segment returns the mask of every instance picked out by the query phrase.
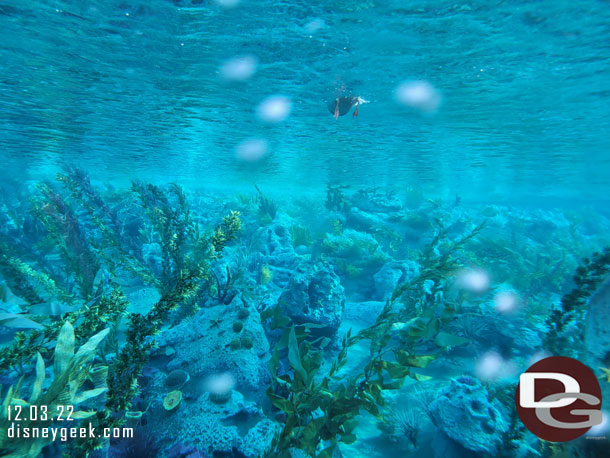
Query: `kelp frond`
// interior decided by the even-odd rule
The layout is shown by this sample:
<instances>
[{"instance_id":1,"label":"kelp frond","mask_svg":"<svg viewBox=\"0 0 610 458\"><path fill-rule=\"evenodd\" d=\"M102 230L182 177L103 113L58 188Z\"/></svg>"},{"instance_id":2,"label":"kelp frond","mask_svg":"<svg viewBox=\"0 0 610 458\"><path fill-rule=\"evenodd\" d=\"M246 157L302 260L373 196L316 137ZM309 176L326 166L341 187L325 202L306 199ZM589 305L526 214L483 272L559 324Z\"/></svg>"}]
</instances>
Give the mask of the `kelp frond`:
<instances>
[{"instance_id":1,"label":"kelp frond","mask_svg":"<svg viewBox=\"0 0 610 458\"><path fill-rule=\"evenodd\" d=\"M9 407L18 406L30 412L30 407L35 406L34 410L41 413L36 420L25 419L18 424L20 428L36 427L37 428L50 427L58 416L68 416L67 406L77 406L104 393L108 389L104 387L82 390L83 383L86 379L98 346L108 333L108 328L94 335L75 352L75 342L74 329L70 323L66 321L60 330L56 347L53 370L54 378L48 389L43 392L42 388L45 377L45 364L41 355L37 352L35 365L36 373L31 394L27 401L20 397L21 381L14 387L10 387L4 399L0 416L0 448L6 457L19 458L34 458L39 456L43 447L51 443L52 438L9 438L7 432L13 420L9 416ZM94 415L95 411L77 410L69 414L75 420L88 418Z\"/></svg>"}]
</instances>

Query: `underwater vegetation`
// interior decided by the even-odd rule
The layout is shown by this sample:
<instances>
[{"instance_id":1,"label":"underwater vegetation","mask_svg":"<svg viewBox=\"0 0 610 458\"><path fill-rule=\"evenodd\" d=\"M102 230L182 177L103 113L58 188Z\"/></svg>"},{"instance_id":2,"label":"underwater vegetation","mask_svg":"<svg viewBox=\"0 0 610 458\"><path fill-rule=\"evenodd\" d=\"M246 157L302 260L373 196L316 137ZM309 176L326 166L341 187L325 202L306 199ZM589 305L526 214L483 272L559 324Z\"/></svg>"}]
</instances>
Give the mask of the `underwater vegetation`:
<instances>
[{"instance_id":1,"label":"underwater vegetation","mask_svg":"<svg viewBox=\"0 0 610 458\"><path fill-rule=\"evenodd\" d=\"M76 310L56 316L43 316L38 330L16 333L13 343L0 350L0 368L4 371L13 370L21 374L35 362L37 371L34 387L44 382L44 358L51 358L50 342L57 340L54 352L56 383L71 381L74 376L69 373L73 366L78 366L80 383L84 382L87 375L80 367L93 358L100 335L116 334L120 322L125 322L124 342L114 341L102 359L109 365L104 403L86 417L98 427L121 426L124 422L126 413L132 406L132 399L140 392L138 380L155 344L152 337L158 333L172 311L195 300L209 279L209 262L222 257L222 251L240 230L239 212L230 212L210 233L200 234L198 224L192 220L185 196L180 188L173 185L166 191L155 186L136 183L115 208L110 208L96 192L85 174L75 169L69 169L57 177L62 188L49 182L38 185L39 194L32 198L34 224L40 224L46 231L39 240L28 240L9 248L8 239L11 234L3 234L4 281L27 285L24 310L40 301L67 301ZM127 312L127 302L117 282L127 280L155 286L161 298L145 313ZM102 445L98 439L70 443L69 456L85 456ZM43 257L49 250L27 252L26 243L32 246L51 238L60 257L53 264ZM71 364L58 362L58 354L64 354L64 339L74 342L86 342ZM144 257L141 248L147 242L155 245L158 252L155 262ZM30 444L12 444L14 456L37 456L29 450ZM22 385L21 381L6 396L7 406L18 395ZM135 249L127 235L129 231L140 242ZM16 256L26 253L32 264L26 263ZM31 402L38 398L39 387L34 390ZM71 384L71 401L78 386ZM51 406L55 397L42 398ZM117 216L122 210L129 216L121 219ZM52 393L64 388L51 385ZM106 356L111 350L113 355L112 361ZM66 337L67 329L71 330L71 337Z\"/></svg>"},{"instance_id":2,"label":"underwater vegetation","mask_svg":"<svg viewBox=\"0 0 610 458\"><path fill-rule=\"evenodd\" d=\"M135 181L127 190L95 185L84 171L68 166L55 178L14 191L21 203L6 201L0 237L0 264L3 336L0 358L4 406L50 405L51 418L61 403L74 404L76 421L99 428L134 427L141 440L73 439L63 446L64 456L198 456L295 457L378 456L366 445L374 441L397 455L448 456L446 450L470 456L554 456L561 452L586 457L595 452L579 443L555 447L537 440L520 426L512 398L519 371L537 354L587 355L607 393L610 346L605 322L598 328L580 326L593 314L604 313L610 254L605 238L585 235L559 211L533 215L524 210L499 207L469 210L459 204L414 200L410 190L401 193L330 185L315 205L322 214L314 223L291 201L272 201L259 191L233 199L193 195L175 184L162 186ZM8 419L2 416L2 456L35 457L51 444L49 440L6 440ZM610 230L610 221L599 219L599 233ZM468 421L458 419L463 411L470 412ZM545 238L540 232L553 231L554 238Z\"/></svg>"},{"instance_id":3,"label":"underwater vegetation","mask_svg":"<svg viewBox=\"0 0 610 458\"><path fill-rule=\"evenodd\" d=\"M77 406L106 392L105 380L101 380L92 390L81 390L88 374L98 346L109 332L109 328L94 335L75 352L75 342L74 329L68 320L60 329L54 352L53 373L53 380L47 389L43 390L46 374L44 358L37 352L35 367L35 377L31 386L31 394L26 401L21 399L23 375L14 387L10 386L4 400L0 426L2 433L0 447L4 456L15 457L35 457L39 455L43 447L51 442L51 438L39 438L35 440L9 438L6 433L12 422L8 408L14 406L26 407L30 412L38 406L45 416L40 419L30 419L21 427L49 426L59 417L65 416L64 405ZM95 411L77 410L70 415L75 419L85 419L93 416Z\"/></svg>"}]
</instances>

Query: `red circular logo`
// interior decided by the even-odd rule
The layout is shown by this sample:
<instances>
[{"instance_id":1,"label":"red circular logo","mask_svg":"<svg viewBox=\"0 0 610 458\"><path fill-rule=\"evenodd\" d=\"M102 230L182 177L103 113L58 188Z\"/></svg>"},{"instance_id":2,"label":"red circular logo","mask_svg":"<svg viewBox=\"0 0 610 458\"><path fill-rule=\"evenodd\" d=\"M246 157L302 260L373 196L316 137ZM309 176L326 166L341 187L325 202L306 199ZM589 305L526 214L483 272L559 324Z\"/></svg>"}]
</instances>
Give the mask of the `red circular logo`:
<instances>
[{"instance_id":1,"label":"red circular logo","mask_svg":"<svg viewBox=\"0 0 610 458\"><path fill-rule=\"evenodd\" d=\"M593 426L602 423L601 404L601 388L595 375L587 366L572 358L556 356L543 359L534 364L520 376L520 381L516 391L516 404L518 414L524 425L534 434L544 440L554 442L566 442L582 436Z\"/></svg>"}]
</instances>

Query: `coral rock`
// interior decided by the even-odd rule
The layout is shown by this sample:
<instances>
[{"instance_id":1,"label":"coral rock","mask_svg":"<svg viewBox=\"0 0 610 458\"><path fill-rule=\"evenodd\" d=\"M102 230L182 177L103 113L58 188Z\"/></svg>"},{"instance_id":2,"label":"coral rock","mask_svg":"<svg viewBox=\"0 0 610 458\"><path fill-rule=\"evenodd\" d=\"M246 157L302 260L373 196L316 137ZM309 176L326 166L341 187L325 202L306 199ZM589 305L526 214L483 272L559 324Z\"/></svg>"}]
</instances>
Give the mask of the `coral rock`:
<instances>
[{"instance_id":1,"label":"coral rock","mask_svg":"<svg viewBox=\"0 0 610 458\"><path fill-rule=\"evenodd\" d=\"M430 410L436 425L449 437L470 451L487 453L495 455L502 442L502 434L508 430L508 423L504 417L504 408L497 399L490 402L488 390L477 379L467 376L462 376L451 380L448 387L441 392L439 397L430 404Z\"/></svg>"},{"instance_id":2,"label":"coral rock","mask_svg":"<svg viewBox=\"0 0 610 458\"><path fill-rule=\"evenodd\" d=\"M160 346L172 345L177 351L167 365L168 370L187 368L193 377L224 372L233 373L239 388L255 392L263 392L269 377L266 361L269 355L269 344L265 335L258 313L251 313L243 321L243 329L240 334L242 339L247 338L248 345L244 346L238 340L232 346L231 342L237 338L232 326L237 320L239 309L243 307L239 298L235 298L229 306L222 305L203 309L192 318L166 331L159 339Z\"/></svg>"},{"instance_id":3,"label":"coral rock","mask_svg":"<svg viewBox=\"0 0 610 458\"><path fill-rule=\"evenodd\" d=\"M313 323L325 326L325 328L318 331L322 334L333 335L340 325L343 315L345 303L344 289L340 282L339 278L334 272L333 267L326 263L321 263L315 265L303 264L297 269L297 273L291 278L287 290L281 296L279 301L285 313L296 323Z\"/></svg>"},{"instance_id":4,"label":"coral rock","mask_svg":"<svg viewBox=\"0 0 610 458\"><path fill-rule=\"evenodd\" d=\"M413 261L409 261L405 262L387 262L374 276L376 299L381 300L385 300L389 298L398 284L407 282L419 274L419 265Z\"/></svg>"}]
</instances>

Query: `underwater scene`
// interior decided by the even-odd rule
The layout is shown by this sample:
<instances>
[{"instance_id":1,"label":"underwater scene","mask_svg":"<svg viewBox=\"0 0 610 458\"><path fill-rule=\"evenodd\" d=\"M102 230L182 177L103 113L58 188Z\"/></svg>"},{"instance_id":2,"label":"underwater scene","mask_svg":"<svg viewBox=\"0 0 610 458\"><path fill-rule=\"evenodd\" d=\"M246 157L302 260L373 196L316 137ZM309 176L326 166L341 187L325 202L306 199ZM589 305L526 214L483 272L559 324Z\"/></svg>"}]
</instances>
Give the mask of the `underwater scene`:
<instances>
[{"instance_id":1,"label":"underwater scene","mask_svg":"<svg viewBox=\"0 0 610 458\"><path fill-rule=\"evenodd\" d=\"M610 4L603 0L98 0L0 0L0 456L15 458L449 458L610 457Z\"/></svg>"}]
</instances>

